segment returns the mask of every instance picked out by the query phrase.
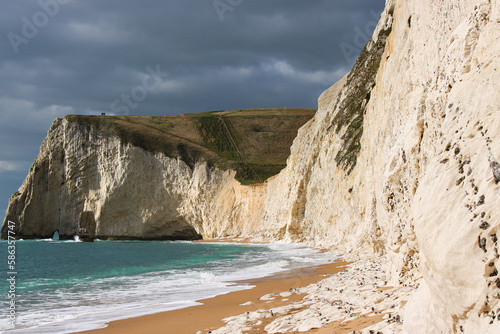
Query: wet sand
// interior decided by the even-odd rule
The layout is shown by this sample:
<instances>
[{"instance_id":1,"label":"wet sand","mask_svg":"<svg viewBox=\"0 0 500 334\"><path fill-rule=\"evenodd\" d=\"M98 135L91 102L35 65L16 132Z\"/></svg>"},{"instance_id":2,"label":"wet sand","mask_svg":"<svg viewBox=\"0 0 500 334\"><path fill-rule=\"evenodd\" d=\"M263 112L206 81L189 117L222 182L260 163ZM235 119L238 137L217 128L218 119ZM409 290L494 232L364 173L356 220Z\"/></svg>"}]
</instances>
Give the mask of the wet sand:
<instances>
[{"instance_id":1,"label":"wet sand","mask_svg":"<svg viewBox=\"0 0 500 334\"><path fill-rule=\"evenodd\" d=\"M187 308L127 319L110 322L106 328L82 332L89 334L151 334L155 333L170 334L193 334L199 332L204 333L224 326L223 318L261 309L269 309L289 304L302 299L304 295L293 294L286 298L279 297L271 301L259 300L263 295L284 292L301 287L307 286L343 270L348 263L341 261L337 261L330 264L312 267L297 269L279 273L276 275L254 280L244 281L256 287L251 289L234 292L199 301L202 305L193 306ZM263 323L262 328L255 328L247 333L265 333Z\"/></svg>"}]
</instances>

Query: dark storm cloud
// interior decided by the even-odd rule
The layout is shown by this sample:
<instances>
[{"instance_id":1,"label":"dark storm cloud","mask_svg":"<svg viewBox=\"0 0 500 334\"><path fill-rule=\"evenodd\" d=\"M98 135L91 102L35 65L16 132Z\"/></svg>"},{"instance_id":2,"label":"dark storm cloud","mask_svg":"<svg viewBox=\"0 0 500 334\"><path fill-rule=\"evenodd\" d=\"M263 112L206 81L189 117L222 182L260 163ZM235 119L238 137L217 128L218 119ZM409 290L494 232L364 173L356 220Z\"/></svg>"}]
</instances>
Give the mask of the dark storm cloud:
<instances>
[{"instance_id":1,"label":"dark storm cloud","mask_svg":"<svg viewBox=\"0 0 500 334\"><path fill-rule=\"evenodd\" d=\"M319 94L347 72L354 59L347 59L340 48L341 42L355 46L356 28L364 32L368 22L377 22L374 13L381 13L384 0L309 1L305 0L177 0L173 1L89 0L60 0L18 1L10 0L0 2L0 110L2 114L0 133L0 178L2 182L0 208L5 208L8 196L20 185L20 174L24 175L37 153L40 144L53 119L68 114L126 113L148 115L177 114L197 111L260 107L315 107ZM132 94L141 99L132 101L133 108L122 102L123 96ZM153 78L147 68L169 74ZM156 85L144 86L147 79ZM225 4L226 11L221 11L220 3Z\"/></svg>"}]
</instances>

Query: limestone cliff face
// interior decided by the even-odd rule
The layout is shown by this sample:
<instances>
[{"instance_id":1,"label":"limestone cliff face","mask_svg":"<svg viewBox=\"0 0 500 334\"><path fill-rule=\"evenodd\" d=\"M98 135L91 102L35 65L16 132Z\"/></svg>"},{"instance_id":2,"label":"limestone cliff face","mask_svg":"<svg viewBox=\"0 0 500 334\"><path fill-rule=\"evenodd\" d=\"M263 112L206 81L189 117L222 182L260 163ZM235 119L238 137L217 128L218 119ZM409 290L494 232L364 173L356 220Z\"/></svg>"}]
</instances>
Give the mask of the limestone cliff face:
<instances>
[{"instance_id":1,"label":"limestone cliff face","mask_svg":"<svg viewBox=\"0 0 500 334\"><path fill-rule=\"evenodd\" d=\"M391 265L388 271L394 284L415 284L417 278L423 277L417 294L406 307L405 328L409 333L443 333L463 330L468 333L500 332L498 313L500 290L498 235L500 216L500 186L494 176L494 166L500 155L500 18L498 1L389 1L373 37L350 74L320 96L317 116L301 129L294 143L286 170L269 182L263 215L267 236L306 241L315 246L332 247L346 253L379 252L389 257Z\"/></svg>"},{"instance_id":2,"label":"limestone cliff face","mask_svg":"<svg viewBox=\"0 0 500 334\"><path fill-rule=\"evenodd\" d=\"M6 218L18 223L17 235L22 238L39 237L50 237L58 230L62 238L72 238L77 234L84 238L141 239L198 239L200 235L213 236L230 233L239 233L245 229L232 227L232 221L241 221L240 215L251 216L258 211L246 205L253 200L251 193L256 192L258 197L258 186L249 187L240 194L240 184L234 178L235 172L209 168L206 162L198 162L191 168L179 158L170 158L161 153L154 154L132 145L124 144L118 137L99 131L94 127L58 119L54 123L41 147L40 154L33 164L25 181L17 193L12 196Z\"/></svg>"}]
</instances>

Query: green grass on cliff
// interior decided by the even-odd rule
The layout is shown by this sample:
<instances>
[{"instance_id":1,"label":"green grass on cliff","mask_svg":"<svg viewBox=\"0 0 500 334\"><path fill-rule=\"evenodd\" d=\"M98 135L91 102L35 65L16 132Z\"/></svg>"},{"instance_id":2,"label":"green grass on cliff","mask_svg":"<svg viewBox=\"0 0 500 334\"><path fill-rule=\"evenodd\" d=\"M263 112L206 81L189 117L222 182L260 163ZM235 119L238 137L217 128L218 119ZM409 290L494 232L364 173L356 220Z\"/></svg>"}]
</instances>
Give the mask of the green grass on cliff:
<instances>
[{"instance_id":1,"label":"green grass on cliff","mask_svg":"<svg viewBox=\"0 0 500 334\"><path fill-rule=\"evenodd\" d=\"M346 86L351 89L344 92L345 96L338 108L339 112L335 114L331 127L338 133L343 130L345 130L341 137L342 145L342 149L338 151L335 160L338 166L342 167L349 175L357 164L357 157L361 149L361 139L363 134L364 118L366 106L370 100L372 90L375 86L376 75L385 50L387 40L392 30L392 25L385 30L380 31L376 42L371 48L365 47L356 62L353 68L348 75Z\"/></svg>"},{"instance_id":2,"label":"green grass on cliff","mask_svg":"<svg viewBox=\"0 0 500 334\"><path fill-rule=\"evenodd\" d=\"M223 169L233 169L237 171L237 179L244 184L260 182L276 174L286 166L286 160L290 153L290 147L300 127L313 117L316 109L252 109L250 110L238 110L195 113L176 116L95 116L69 115L65 117L68 121L95 128L102 133L113 133L119 136L122 141L142 148L152 152L161 152L170 157L179 157L192 168L197 161L204 160Z\"/></svg>"}]
</instances>

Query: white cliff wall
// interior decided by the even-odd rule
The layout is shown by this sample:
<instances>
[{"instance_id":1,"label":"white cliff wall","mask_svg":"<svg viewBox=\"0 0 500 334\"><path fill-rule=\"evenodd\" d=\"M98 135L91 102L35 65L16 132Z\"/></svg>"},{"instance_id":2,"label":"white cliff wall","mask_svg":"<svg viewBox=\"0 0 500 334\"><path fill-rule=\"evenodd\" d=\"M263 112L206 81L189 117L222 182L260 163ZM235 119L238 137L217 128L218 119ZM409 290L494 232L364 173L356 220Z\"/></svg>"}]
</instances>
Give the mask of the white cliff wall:
<instances>
[{"instance_id":1,"label":"white cliff wall","mask_svg":"<svg viewBox=\"0 0 500 334\"><path fill-rule=\"evenodd\" d=\"M345 101L356 94L355 89L370 81L355 82L370 60L361 59L365 66L356 65L352 73L324 93L319 100L319 109L314 119L303 127L294 143L287 169L269 183L263 216L263 224L267 229L267 235L293 240L303 240L319 247L332 247L346 253L377 252L388 255L391 264L388 272L394 284L414 284L416 279L423 277L418 292L406 308L405 328L408 333L445 333L463 330L468 333L500 332L499 307L500 279L497 243L500 218L500 185L495 180L488 155L500 160L500 18L498 1L439 1L433 0L389 1L367 51L384 47L373 86L361 107L363 112L345 123L340 115L350 106ZM352 124L363 130L355 167L341 159L355 145L343 139L344 133L358 135ZM391 25L385 45L375 43ZM335 123L340 121L342 125L339 130ZM364 117L361 124L356 117Z\"/></svg>"},{"instance_id":2,"label":"white cliff wall","mask_svg":"<svg viewBox=\"0 0 500 334\"><path fill-rule=\"evenodd\" d=\"M258 221L262 210L257 207L262 204L262 186L242 187L234 178L235 172L209 168L203 160L191 168L179 158L170 158L160 153L155 154L134 146L122 143L118 137L99 130L94 127L58 119L54 123L42 145L39 155L33 164L27 177L18 192L11 197L6 219L16 221L19 228L18 235L25 237L51 237L56 229L64 239L80 234L78 228L82 213L96 225L95 235L102 238L161 239L191 239L199 236L223 236L240 234L252 228L252 224L241 225L251 219Z\"/></svg>"}]
</instances>

